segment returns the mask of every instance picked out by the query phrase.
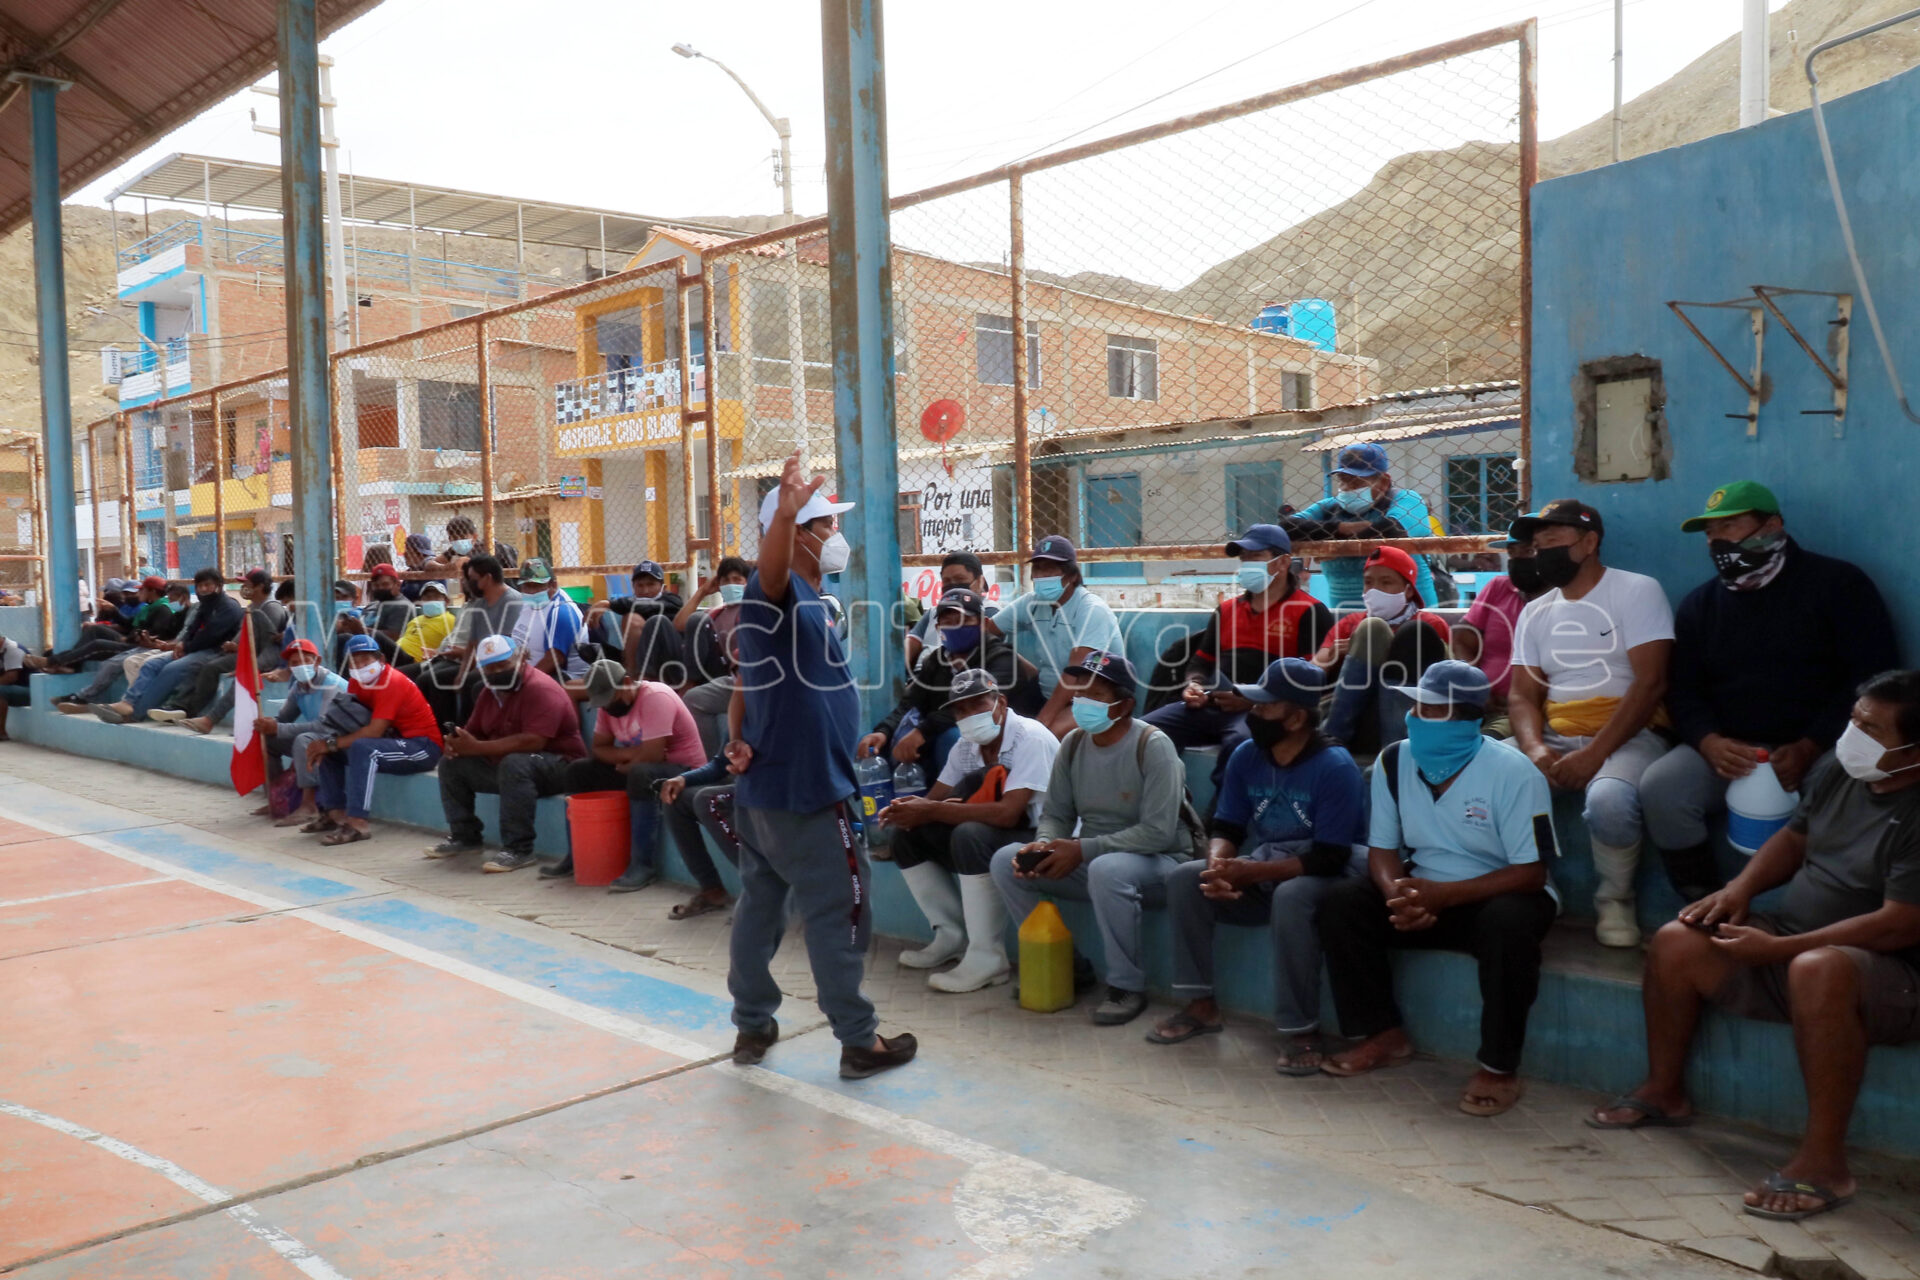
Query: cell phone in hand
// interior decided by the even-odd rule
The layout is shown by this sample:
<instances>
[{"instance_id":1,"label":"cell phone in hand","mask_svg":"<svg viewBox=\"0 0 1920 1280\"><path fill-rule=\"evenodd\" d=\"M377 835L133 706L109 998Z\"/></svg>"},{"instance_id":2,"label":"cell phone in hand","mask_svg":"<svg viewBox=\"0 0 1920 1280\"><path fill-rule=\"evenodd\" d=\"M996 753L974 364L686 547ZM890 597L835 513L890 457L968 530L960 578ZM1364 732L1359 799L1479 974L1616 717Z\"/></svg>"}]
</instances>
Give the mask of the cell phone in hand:
<instances>
[{"instance_id":1,"label":"cell phone in hand","mask_svg":"<svg viewBox=\"0 0 1920 1280\"><path fill-rule=\"evenodd\" d=\"M1697 919L1682 917L1681 922L1688 927L1708 934L1714 937L1720 936L1721 922L1710 923Z\"/></svg>"},{"instance_id":2,"label":"cell phone in hand","mask_svg":"<svg viewBox=\"0 0 1920 1280\"><path fill-rule=\"evenodd\" d=\"M1049 856L1049 851L1045 849L1026 849L1016 854L1014 861L1015 869L1022 874L1032 874L1043 861Z\"/></svg>"}]
</instances>

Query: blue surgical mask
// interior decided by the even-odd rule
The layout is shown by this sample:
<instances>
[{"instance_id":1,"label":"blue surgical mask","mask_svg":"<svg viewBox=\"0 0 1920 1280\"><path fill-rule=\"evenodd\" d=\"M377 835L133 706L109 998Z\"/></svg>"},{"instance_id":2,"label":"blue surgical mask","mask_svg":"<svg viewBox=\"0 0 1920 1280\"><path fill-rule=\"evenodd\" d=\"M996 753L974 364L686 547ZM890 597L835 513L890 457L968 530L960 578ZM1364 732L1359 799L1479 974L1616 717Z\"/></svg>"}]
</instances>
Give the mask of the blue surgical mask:
<instances>
[{"instance_id":1,"label":"blue surgical mask","mask_svg":"<svg viewBox=\"0 0 1920 1280\"><path fill-rule=\"evenodd\" d=\"M1272 579L1267 564L1263 563L1241 564L1237 572L1238 585L1244 590L1251 593L1264 592Z\"/></svg>"},{"instance_id":2,"label":"blue surgical mask","mask_svg":"<svg viewBox=\"0 0 1920 1280\"><path fill-rule=\"evenodd\" d=\"M1371 486L1362 486L1355 489L1338 491L1335 495L1336 501L1347 512L1357 514L1367 511L1374 505L1374 497Z\"/></svg>"},{"instance_id":3,"label":"blue surgical mask","mask_svg":"<svg viewBox=\"0 0 1920 1280\"><path fill-rule=\"evenodd\" d=\"M334 609L336 617L349 615L360 616L360 609L348 601L340 600L335 602Z\"/></svg>"},{"instance_id":4,"label":"blue surgical mask","mask_svg":"<svg viewBox=\"0 0 1920 1280\"><path fill-rule=\"evenodd\" d=\"M310 684L314 679L317 673L317 667L312 664L299 664L290 667L290 672L296 682Z\"/></svg>"},{"instance_id":5,"label":"blue surgical mask","mask_svg":"<svg viewBox=\"0 0 1920 1280\"><path fill-rule=\"evenodd\" d=\"M546 609L552 604L552 598L543 592L522 596L526 606L537 611Z\"/></svg>"},{"instance_id":6,"label":"blue surgical mask","mask_svg":"<svg viewBox=\"0 0 1920 1280\"><path fill-rule=\"evenodd\" d=\"M1072 716L1076 726L1090 734L1097 734L1112 727L1112 714L1110 704L1094 699L1076 696L1071 703Z\"/></svg>"},{"instance_id":7,"label":"blue surgical mask","mask_svg":"<svg viewBox=\"0 0 1920 1280\"><path fill-rule=\"evenodd\" d=\"M722 583L718 589L721 600L725 604L735 604L740 602L744 595L745 583Z\"/></svg>"},{"instance_id":8,"label":"blue surgical mask","mask_svg":"<svg viewBox=\"0 0 1920 1280\"><path fill-rule=\"evenodd\" d=\"M982 627L978 624L941 628L940 633L943 645L948 653L962 655L972 652L980 642Z\"/></svg>"},{"instance_id":9,"label":"blue surgical mask","mask_svg":"<svg viewBox=\"0 0 1920 1280\"><path fill-rule=\"evenodd\" d=\"M1034 578L1032 593L1037 601L1050 604L1057 603L1064 593L1065 581L1062 576Z\"/></svg>"},{"instance_id":10,"label":"blue surgical mask","mask_svg":"<svg viewBox=\"0 0 1920 1280\"><path fill-rule=\"evenodd\" d=\"M469 538L453 539L449 544L449 550L455 554L464 555L471 553L473 546L473 540Z\"/></svg>"},{"instance_id":11,"label":"blue surgical mask","mask_svg":"<svg viewBox=\"0 0 1920 1280\"><path fill-rule=\"evenodd\" d=\"M994 742L1002 733L1002 726L996 722L992 711L985 711L959 719L956 723L956 727L961 736L971 743L983 746Z\"/></svg>"},{"instance_id":12,"label":"blue surgical mask","mask_svg":"<svg viewBox=\"0 0 1920 1280\"><path fill-rule=\"evenodd\" d=\"M438 600L428 600L420 603L420 610L423 616L430 617L438 617L445 614L447 607L446 602Z\"/></svg>"},{"instance_id":13,"label":"blue surgical mask","mask_svg":"<svg viewBox=\"0 0 1920 1280\"><path fill-rule=\"evenodd\" d=\"M1473 760L1483 744L1482 723L1478 720L1428 720L1409 712L1406 717L1407 743L1420 774L1431 784L1437 785L1452 777Z\"/></svg>"}]
</instances>

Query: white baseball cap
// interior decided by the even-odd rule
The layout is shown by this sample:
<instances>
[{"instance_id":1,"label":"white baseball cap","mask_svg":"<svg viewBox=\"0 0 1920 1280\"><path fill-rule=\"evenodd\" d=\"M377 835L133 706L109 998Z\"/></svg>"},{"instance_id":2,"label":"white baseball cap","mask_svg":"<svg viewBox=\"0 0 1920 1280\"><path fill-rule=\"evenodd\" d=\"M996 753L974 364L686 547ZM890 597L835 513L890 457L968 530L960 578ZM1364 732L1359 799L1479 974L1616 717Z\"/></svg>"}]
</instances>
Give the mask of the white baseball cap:
<instances>
[{"instance_id":1,"label":"white baseball cap","mask_svg":"<svg viewBox=\"0 0 1920 1280\"><path fill-rule=\"evenodd\" d=\"M833 516L854 508L857 504L853 502L836 502L831 500L822 492L816 491L796 516L796 526L804 525L813 520L826 516ZM779 488L768 491L762 502L759 515L760 526L763 533L769 529L779 502Z\"/></svg>"},{"instance_id":2,"label":"white baseball cap","mask_svg":"<svg viewBox=\"0 0 1920 1280\"><path fill-rule=\"evenodd\" d=\"M507 635L493 634L481 639L476 649L476 663L483 666L511 658L517 649L515 641Z\"/></svg>"}]
</instances>

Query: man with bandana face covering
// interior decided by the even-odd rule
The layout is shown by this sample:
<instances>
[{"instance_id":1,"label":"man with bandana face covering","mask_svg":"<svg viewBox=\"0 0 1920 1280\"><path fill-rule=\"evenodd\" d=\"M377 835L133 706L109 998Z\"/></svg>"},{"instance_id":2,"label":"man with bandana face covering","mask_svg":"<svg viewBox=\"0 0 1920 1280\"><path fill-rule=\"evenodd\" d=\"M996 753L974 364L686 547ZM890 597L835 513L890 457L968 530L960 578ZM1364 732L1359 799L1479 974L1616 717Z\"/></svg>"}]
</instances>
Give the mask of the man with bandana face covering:
<instances>
[{"instance_id":1,"label":"man with bandana face covering","mask_svg":"<svg viewBox=\"0 0 1920 1280\"><path fill-rule=\"evenodd\" d=\"M1808 552L1787 534L1776 496L1758 482L1738 481L1713 490L1702 513L1683 522L1682 532L1705 532L1716 575L1687 594L1675 614L1675 643L1667 703L1682 743L1650 767L1641 782L1647 834L1659 849L1672 883L1685 901L1696 901L1723 884L1707 822L1724 809L1728 783L1751 772L1764 749L1783 788L1796 792L1817 757L1832 747L1847 724L1854 689L1872 675L1898 666L1897 645L1888 611L1873 582L1854 564Z\"/></svg>"}]
</instances>

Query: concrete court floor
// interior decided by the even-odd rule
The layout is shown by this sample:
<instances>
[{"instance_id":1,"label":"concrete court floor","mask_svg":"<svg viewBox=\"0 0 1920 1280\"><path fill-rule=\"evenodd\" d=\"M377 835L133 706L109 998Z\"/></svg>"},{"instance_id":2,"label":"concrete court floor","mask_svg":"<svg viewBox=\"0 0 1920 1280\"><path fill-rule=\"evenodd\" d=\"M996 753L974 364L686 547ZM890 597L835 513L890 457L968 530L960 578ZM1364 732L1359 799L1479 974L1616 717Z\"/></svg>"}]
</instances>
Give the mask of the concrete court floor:
<instances>
[{"instance_id":1,"label":"concrete court floor","mask_svg":"<svg viewBox=\"0 0 1920 1280\"><path fill-rule=\"evenodd\" d=\"M788 1005L786 1039L759 1070L731 1066L724 990L705 976L355 875L8 776L0 754L0 1261L0 1272L27 1277L673 1277L1220 1277L1421 1274L1425 1277L1734 1275L1721 1264L1432 1181L1315 1153L1135 1095L1080 1087L959 1038L925 1037L920 1062L865 1083L836 1079L837 1049L811 1006Z\"/></svg>"}]
</instances>

